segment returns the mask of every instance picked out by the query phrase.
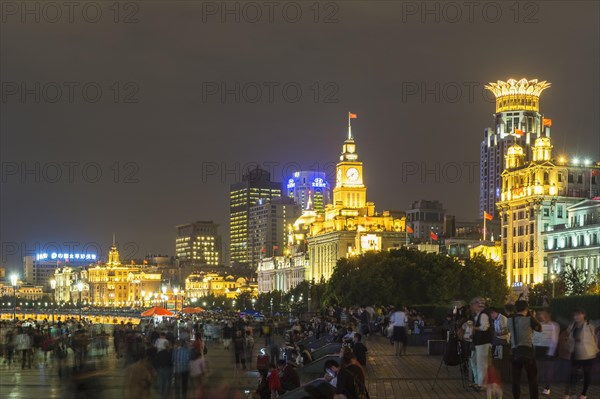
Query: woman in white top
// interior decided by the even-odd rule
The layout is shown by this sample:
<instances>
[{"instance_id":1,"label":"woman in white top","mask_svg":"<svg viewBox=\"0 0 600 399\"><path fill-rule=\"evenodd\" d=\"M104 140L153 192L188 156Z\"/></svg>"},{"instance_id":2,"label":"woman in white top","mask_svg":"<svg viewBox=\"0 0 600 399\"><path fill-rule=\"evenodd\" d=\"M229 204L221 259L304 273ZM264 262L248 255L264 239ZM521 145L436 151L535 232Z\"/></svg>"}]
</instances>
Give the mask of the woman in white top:
<instances>
[{"instance_id":1,"label":"woman in white top","mask_svg":"<svg viewBox=\"0 0 600 399\"><path fill-rule=\"evenodd\" d=\"M585 311L577 308L574 312L574 323L568 327L569 342L571 350L571 368L570 379L566 386L565 399L570 398L570 392L576 384L578 379L577 373L577 369L582 369L584 379L582 392L578 399L587 399L587 390L591 382L591 370L596 357L598 353L598 342L597 344L594 328L586 319Z\"/></svg>"},{"instance_id":2,"label":"woman in white top","mask_svg":"<svg viewBox=\"0 0 600 399\"><path fill-rule=\"evenodd\" d=\"M400 356L402 354L406 354L407 339L406 324L407 321L405 313L402 306L398 306L392 314L390 318L390 326L393 330L392 340L395 345L395 352L396 356Z\"/></svg>"},{"instance_id":3,"label":"woman in white top","mask_svg":"<svg viewBox=\"0 0 600 399\"><path fill-rule=\"evenodd\" d=\"M540 332L534 331L533 336L533 344L535 348L536 357L538 364L538 368L541 372L540 381L544 383L543 395L550 395L550 388L553 378L554 361L560 332L560 327L557 323L552 321L548 310L542 310L536 313L537 318L541 325L542 330Z\"/></svg>"}]
</instances>

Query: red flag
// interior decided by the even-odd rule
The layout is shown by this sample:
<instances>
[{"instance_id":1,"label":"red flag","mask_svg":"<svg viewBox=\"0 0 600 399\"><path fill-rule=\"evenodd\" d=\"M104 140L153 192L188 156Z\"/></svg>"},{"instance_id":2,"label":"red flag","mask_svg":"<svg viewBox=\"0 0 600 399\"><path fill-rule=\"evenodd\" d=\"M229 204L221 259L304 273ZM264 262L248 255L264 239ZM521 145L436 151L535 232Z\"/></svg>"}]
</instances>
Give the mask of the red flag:
<instances>
[{"instance_id":1,"label":"red flag","mask_svg":"<svg viewBox=\"0 0 600 399\"><path fill-rule=\"evenodd\" d=\"M523 136L524 135L524 131L519 129L515 129L515 134L519 136Z\"/></svg>"},{"instance_id":2,"label":"red flag","mask_svg":"<svg viewBox=\"0 0 600 399\"><path fill-rule=\"evenodd\" d=\"M349 113L349 119L355 119L357 118L357 114L351 113Z\"/></svg>"},{"instance_id":3,"label":"red flag","mask_svg":"<svg viewBox=\"0 0 600 399\"><path fill-rule=\"evenodd\" d=\"M493 216L485 211L484 212L484 218L491 221L492 219L493 221Z\"/></svg>"},{"instance_id":4,"label":"red flag","mask_svg":"<svg viewBox=\"0 0 600 399\"><path fill-rule=\"evenodd\" d=\"M430 231L430 237L431 239L436 241L438 240L438 236L434 231Z\"/></svg>"},{"instance_id":5,"label":"red flag","mask_svg":"<svg viewBox=\"0 0 600 399\"><path fill-rule=\"evenodd\" d=\"M277 245L273 245L273 250L276 251L278 250L278 246Z\"/></svg>"},{"instance_id":6,"label":"red flag","mask_svg":"<svg viewBox=\"0 0 600 399\"><path fill-rule=\"evenodd\" d=\"M267 252L266 251L266 248L264 247L262 247L260 251L263 253Z\"/></svg>"},{"instance_id":7,"label":"red flag","mask_svg":"<svg viewBox=\"0 0 600 399\"><path fill-rule=\"evenodd\" d=\"M596 176L600 175L600 170L592 170L591 174L593 175L591 176Z\"/></svg>"},{"instance_id":8,"label":"red flag","mask_svg":"<svg viewBox=\"0 0 600 399\"><path fill-rule=\"evenodd\" d=\"M406 232L410 234L414 233L414 229L412 227L408 226L406 226Z\"/></svg>"},{"instance_id":9,"label":"red flag","mask_svg":"<svg viewBox=\"0 0 600 399\"><path fill-rule=\"evenodd\" d=\"M543 122L543 126L551 127L552 125L552 119L543 118L542 120Z\"/></svg>"}]
</instances>

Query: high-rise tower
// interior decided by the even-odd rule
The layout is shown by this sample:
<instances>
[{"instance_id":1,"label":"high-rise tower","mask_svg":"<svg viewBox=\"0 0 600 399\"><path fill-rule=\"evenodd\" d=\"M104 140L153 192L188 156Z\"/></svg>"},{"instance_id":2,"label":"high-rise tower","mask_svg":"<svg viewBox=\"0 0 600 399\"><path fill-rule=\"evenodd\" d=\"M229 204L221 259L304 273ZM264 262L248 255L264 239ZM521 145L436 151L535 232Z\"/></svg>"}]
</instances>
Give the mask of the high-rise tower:
<instances>
[{"instance_id":1,"label":"high-rise tower","mask_svg":"<svg viewBox=\"0 0 600 399\"><path fill-rule=\"evenodd\" d=\"M550 130L548 124L544 130L544 120L539 108L539 98L543 90L550 87L550 83L543 81L522 79L518 81L510 78L507 82L500 81L486 85L486 89L490 90L496 97L496 111L494 115L494 127L490 127L485 130L484 139L480 147L480 189L479 216L483 218L484 211L494 216L496 215L496 203L500 200L502 175L504 168L504 160L509 148L516 143L522 148L526 162L532 159L531 147L537 138L543 135L550 138Z\"/></svg>"},{"instance_id":2,"label":"high-rise tower","mask_svg":"<svg viewBox=\"0 0 600 399\"><path fill-rule=\"evenodd\" d=\"M258 167L243 175L242 181L231 185L230 194L230 262L247 263L250 261L249 240L248 232L250 207L256 204L259 199L264 199L269 200L276 197L281 197L282 193L281 183L271 181L271 177L269 172Z\"/></svg>"}]
</instances>

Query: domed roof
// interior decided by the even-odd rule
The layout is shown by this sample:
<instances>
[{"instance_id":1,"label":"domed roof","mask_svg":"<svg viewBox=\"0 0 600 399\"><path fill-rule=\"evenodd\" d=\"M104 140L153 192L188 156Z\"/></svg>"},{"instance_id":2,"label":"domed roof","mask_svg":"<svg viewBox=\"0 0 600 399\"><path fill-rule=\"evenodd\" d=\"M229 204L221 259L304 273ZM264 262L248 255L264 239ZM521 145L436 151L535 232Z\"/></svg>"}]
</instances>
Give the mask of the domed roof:
<instances>
[{"instance_id":1,"label":"domed roof","mask_svg":"<svg viewBox=\"0 0 600 399\"><path fill-rule=\"evenodd\" d=\"M305 225L303 226L308 226L314 222L317 216L315 211L313 210L304 210L302 214L294 223L294 228L298 229L300 226Z\"/></svg>"},{"instance_id":2,"label":"domed roof","mask_svg":"<svg viewBox=\"0 0 600 399\"><path fill-rule=\"evenodd\" d=\"M544 136L537 138L535 141L535 147L551 147L551 145L550 138Z\"/></svg>"},{"instance_id":3,"label":"domed roof","mask_svg":"<svg viewBox=\"0 0 600 399\"><path fill-rule=\"evenodd\" d=\"M524 153L523 148L517 144L513 144L508 148L507 153L509 155L523 155Z\"/></svg>"}]
</instances>

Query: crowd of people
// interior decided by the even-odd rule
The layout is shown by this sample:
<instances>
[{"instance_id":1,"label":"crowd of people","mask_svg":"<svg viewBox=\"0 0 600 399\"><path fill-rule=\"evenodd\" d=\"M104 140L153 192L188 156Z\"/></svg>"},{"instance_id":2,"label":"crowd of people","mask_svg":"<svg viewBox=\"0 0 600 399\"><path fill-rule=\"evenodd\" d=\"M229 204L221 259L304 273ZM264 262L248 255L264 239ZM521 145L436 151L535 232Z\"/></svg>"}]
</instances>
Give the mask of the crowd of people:
<instances>
[{"instance_id":1,"label":"crowd of people","mask_svg":"<svg viewBox=\"0 0 600 399\"><path fill-rule=\"evenodd\" d=\"M7 368L52 368L60 378L79 378L76 389L87 389L81 382L90 358L101 359L113 354L124 369L124 398L143 398L180 399L210 397L206 392L206 377L210 367L206 357L211 348L222 348L230 352L235 373L251 370L258 371L258 385L247 394L256 399L272 399L301 386L299 368L313 362L313 349L306 344L322 338L341 344L340 358L326 361L320 383L304 388L315 397L362 399L368 397L365 379L369 341L375 334L385 336L393 346L393 352L398 358L406 354L410 335L422 334L425 329L425 318L413 309L399 305L394 307L359 306L353 307L331 307L305 321L292 318L273 318L264 320L242 317L237 313L218 313L206 312L202 315L143 320L141 324L95 325L87 320L67 319L53 323L15 320L0 322L0 350ZM440 327L448 339L453 337L472 388L487 393L488 398L502 397L501 373L497 370L502 362L510 362L512 376L519 376L524 370L528 379L530 398L538 398L539 384L543 395L549 395L554 386L555 363L558 357L570 360L570 377L564 389L565 398L571 399L578 384L578 372L583 375L583 383L577 398L586 399L593 365L598 358L600 329L594 327L587 321L585 311L580 309L574 310L572 322L562 327L553 320L548 309L530 311L527 301L519 300L500 309L488 307L484 298L474 298L467 307L455 308ZM512 395L516 399L521 397L519 378L512 378Z\"/></svg>"},{"instance_id":2,"label":"crowd of people","mask_svg":"<svg viewBox=\"0 0 600 399\"><path fill-rule=\"evenodd\" d=\"M514 399L521 399L520 375L525 371L529 388L529 398L535 399L539 397L539 385L542 385L541 395L551 395L557 359L561 358L570 361L570 375L564 389L565 399L586 399L591 380L591 370L600 352L600 328L592 326L586 318L586 312L580 308L573 311L573 320L562 328L557 322L552 320L550 311L546 308L536 311L530 310L528 301L521 299L512 304L506 304L503 309L487 307L484 299L478 297L471 301L468 308L457 309L447 316L447 320L444 324L448 337L456 335L462 362L470 381L470 387L477 391L486 391L488 398L502 397L500 374L497 370L504 360L510 362L510 372L512 383L512 394ZM579 394L575 395L579 372L583 375L583 383Z\"/></svg>"}]
</instances>

